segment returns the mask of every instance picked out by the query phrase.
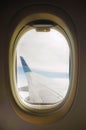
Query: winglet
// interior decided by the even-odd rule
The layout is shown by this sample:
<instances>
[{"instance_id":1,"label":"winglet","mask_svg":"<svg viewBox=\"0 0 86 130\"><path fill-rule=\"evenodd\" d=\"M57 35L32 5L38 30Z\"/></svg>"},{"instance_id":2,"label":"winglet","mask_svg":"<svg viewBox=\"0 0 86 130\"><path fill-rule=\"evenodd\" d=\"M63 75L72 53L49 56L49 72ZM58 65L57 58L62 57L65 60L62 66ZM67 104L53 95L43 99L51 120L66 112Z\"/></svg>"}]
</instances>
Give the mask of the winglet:
<instances>
[{"instance_id":1,"label":"winglet","mask_svg":"<svg viewBox=\"0 0 86 130\"><path fill-rule=\"evenodd\" d=\"M26 72L31 72L31 69L30 69L22 56L20 56L21 62L25 73Z\"/></svg>"}]
</instances>

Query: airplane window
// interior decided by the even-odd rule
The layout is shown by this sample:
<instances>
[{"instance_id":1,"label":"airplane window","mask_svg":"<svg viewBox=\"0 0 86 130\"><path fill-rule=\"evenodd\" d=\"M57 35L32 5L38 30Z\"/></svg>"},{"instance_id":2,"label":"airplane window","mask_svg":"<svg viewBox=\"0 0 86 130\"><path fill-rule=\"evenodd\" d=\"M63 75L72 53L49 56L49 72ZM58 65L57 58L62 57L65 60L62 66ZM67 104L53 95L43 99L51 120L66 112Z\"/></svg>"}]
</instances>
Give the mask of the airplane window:
<instances>
[{"instance_id":1,"label":"airplane window","mask_svg":"<svg viewBox=\"0 0 86 130\"><path fill-rule=\"evenodd\" d=\"M64 101L65 98L69 89L69 58L70 48L68 42L68 41L61 31L60 31L54 27L50 28L42 28L44 27L38 28L34 28L34 27L28 30L19 38L16 49L16 60L17 58L16 64L17 72L16 89L18 90L18 94L20 99L25 105L30 106L34 108L41 109L46 109L55 105L57 105Z\"/></svg>"},{"instance_id":2,"label":"airplane window","mask_svg":"<svg viewBox=\"0 0 86 130\"><path fill-rule=\"evenodd\" d=\"M73 103L74 98L76 93L76 88L78 72L78 58L76 33L70 18L65 14L63 13L60 19L60 16L49 13L34 13L29 15L27 11L26 9L27 14L27 17L20 15L24 18L18 17L15 21L12 27L13 32L10 39L9 56L9 68L10 84L10 88L11 96L10 97L12 105L19 116L26 121L34 123L45 123L52 122L59 119L65 114L68 112ZM23 13L24 16L26 13Z\"/></svg>"}]
</instances>

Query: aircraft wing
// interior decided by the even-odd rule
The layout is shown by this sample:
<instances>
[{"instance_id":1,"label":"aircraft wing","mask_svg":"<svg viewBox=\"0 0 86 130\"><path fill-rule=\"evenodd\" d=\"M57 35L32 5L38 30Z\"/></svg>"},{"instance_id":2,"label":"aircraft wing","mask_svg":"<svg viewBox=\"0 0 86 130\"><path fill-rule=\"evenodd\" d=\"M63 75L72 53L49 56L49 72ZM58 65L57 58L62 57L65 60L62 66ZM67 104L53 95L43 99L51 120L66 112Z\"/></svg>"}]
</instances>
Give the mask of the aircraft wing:
<instances>
[{"instance_id":1,"label":"aircraft wing","mask_svg":"<svg viewBox=\"0 0 86 130\"><path fill-rule=\"evenodd\" d=\"M24 72L26 76L28 83L28 89L26 88L22 88L23 91L28 90L29 95L29 99L27 101L30 103L55 103L60 101L64 98L63 97L59 91L57 92L53 89L54 83L53 85L53 80L51 80L48 78L46 78L43 76L33 72L31 70L25 61L23 57L20 57Z\"/></svg>"}]
</instances>

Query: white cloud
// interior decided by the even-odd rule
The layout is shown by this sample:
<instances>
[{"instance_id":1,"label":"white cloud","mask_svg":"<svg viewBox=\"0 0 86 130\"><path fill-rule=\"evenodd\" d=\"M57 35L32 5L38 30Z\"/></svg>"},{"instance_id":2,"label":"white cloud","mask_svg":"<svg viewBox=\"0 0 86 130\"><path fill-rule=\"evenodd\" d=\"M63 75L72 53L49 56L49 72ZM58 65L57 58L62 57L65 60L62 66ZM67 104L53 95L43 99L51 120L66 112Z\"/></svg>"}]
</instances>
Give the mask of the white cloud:
<instances>
[{"instance_id":1,"label":"white cloud","mask_svg":"<svg viewBox=\"0 0 86 130\"><path fill-rule=\"evenodd\" d=\"M17 50L18 48L17 53L18 55L22 55L26 60L26 61L29 65L32 68L40 70L52 71L67 72L69 71L69 49L67 41L63 35L59 32L53 29L52 28L50 32L36 32L35 29L31 30L25 33L21 38L18 43Z\"/></svg>"}]
</instances>

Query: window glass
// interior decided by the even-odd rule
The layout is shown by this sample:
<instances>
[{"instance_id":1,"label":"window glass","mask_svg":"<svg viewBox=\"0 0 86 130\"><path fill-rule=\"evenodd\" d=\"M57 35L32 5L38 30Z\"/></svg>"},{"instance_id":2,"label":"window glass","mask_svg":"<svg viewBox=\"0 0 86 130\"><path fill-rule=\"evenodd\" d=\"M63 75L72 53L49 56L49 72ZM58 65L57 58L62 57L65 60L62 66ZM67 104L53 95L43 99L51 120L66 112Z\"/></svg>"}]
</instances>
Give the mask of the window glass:
<instances>
[{"instance_id":1,"label":"window glass","mask_svg":"<svg viewBox=\"0 0 86 130\"><path fill-rule=\"evenodd\" d=\"M18 94L20 98L27 106L31 104L34 105L41 105L40 109L42 109L42 106L45 105L52 105L61 103L64 99L68 91L69 85L69 52L70 50L67 39L65 37L62 33L57 30L53 28L47 31L37 31L37 30L33 28L34 29L29 30L22 35L18 41L16 50L17 58L16 66L17 68L17 81L16 79L17 84Z\"/></svg>"}]
</instances>

